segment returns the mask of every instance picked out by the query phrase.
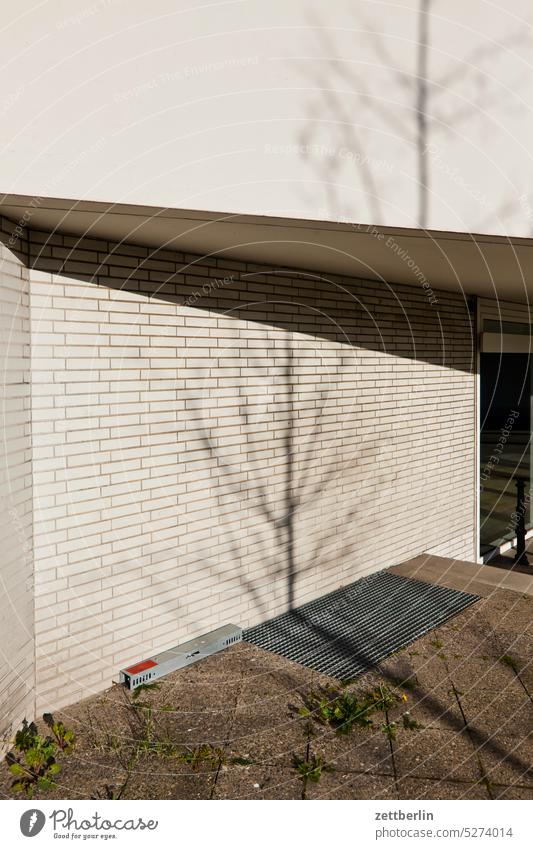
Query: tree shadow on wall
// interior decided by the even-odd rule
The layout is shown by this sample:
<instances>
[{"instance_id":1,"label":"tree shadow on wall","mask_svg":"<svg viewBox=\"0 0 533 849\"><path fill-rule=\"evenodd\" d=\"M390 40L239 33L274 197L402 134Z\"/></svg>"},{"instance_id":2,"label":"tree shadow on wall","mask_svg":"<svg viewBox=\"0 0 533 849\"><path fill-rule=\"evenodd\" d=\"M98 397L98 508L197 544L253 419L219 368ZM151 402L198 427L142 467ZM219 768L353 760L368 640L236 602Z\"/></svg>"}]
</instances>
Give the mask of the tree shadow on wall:
<instances>
[{"instance_id":1,"label":"tree shadow on wall","mask_svg":"<svg viewBox=\"0 0 533 849\"><path fill-rule=\"evenodd\" d=\"M305 370L317 371L317 358L302 357L302 349L296 349L290 333L285 333L282 347L276 347L275 366L269 366L265 358L249 358L245 376L232 379L231 396L223 398L223 407L205 408L201 401L191 413L193 430L200 438L205 457L215 461L210 483L223 518L222 534L227 540L226 554L235 563L247 563L247 569L240 569L239 580L264 618L281 608L292 610L305 593L306 581L311 581L309 591L314 595L322 582L325 589L351 579L358 545L375 516L367 516L361 494L365 486L386 491L388 472L375 473L380 453L380 439L358 428L355 402L347 399L344 409L345 423L338 434L338 374L335 366L319 373L319 390L305 384ZM285 587L285 600L275 597L272 585L281 579ZM215 551L207 560L218 573L219 551ZM231 433L226 437L225 416L231 412ZM244 518L233 522L232 513Z\"/></svg>"},{"instance_id":2,"label":"tree shadow on wall","mask_svg":"<svg viewBox=\"0 0 533 849\"><path fill-rule=\"evenodd\" d=\"M412 223L424 229L431 225L431 200L439 172L457 185L458 195L470 178L459 173L452 160L448 161L449 148L470 137L477 121L479 145L490 130L495 109L507 120L512 113L519 120L524 108L522 93L528 82L515 52L531 45L531 31L526 22L510 27L495 39L484 39L468 48L461 59L444 53L438 44L440 5L436 0L419 0L412 12L413 35L411 40L388 30L379 7L371 14L363 3L349 5L350 28L330 26L326 18L311 10L307 19L316 41L318 61L297 64L310 91L306 108L306 120L297 140L304 160L308 163L326 207L326 216L382 224L390 217L391 205L400 197L395 216L412 209ZM525 217L529 232L532 225L523 200L504 191L500 201L489 210L479 196L479 221L473 228L476 232ZM511 58L520 68L519 72L501 66ZM307 206L316 206L317 196L303 198ZM349 33L351 44L347 47L345 34ZM407 173L412 175L408 182L403 179Z\"/></svg>"}]
</instances>

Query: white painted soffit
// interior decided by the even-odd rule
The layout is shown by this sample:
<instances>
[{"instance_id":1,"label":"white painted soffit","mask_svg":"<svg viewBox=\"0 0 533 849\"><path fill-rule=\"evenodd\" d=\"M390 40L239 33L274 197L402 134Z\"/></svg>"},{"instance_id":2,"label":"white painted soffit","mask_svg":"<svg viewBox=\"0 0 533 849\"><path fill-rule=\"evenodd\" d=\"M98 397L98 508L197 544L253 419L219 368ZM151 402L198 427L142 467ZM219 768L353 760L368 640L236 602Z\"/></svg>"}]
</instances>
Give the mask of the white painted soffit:
<instances>
[{"instance_id":1,"label":"white painted soffit","mask_svg":"<svg viewBox=\"0 0 533 849\"><path fill-rule=\"evenodd\" d=\"M30 228L79 236L84 235L154 247L166 247L202 255L216 256L336 275L345 275L380 281L421 285L426 281L432 288L523 303L533 302L533 239L402 228L374 227L367 225L190 210L16 195L0 195L0 213L16 223L26 215Z\"/></svg>"}]
</instances>

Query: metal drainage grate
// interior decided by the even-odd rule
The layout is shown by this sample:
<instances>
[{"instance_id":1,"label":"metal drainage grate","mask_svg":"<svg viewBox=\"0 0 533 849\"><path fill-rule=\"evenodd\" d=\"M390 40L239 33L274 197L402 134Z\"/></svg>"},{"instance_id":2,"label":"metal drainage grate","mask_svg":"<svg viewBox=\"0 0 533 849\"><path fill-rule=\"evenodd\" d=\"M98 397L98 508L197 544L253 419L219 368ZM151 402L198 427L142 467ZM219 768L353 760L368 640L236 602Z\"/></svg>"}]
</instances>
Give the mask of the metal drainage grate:
<instances>
[{"instance_id":1,"label":"metal drainage grate","mask_svg":"<svg viewBox=\"0 0 533 849\"><path fill-rule=\"evenodd\" d=\"M243 638L250 643L332 677L350 679L364 672L395 651L407 645L466 608L480 598L475 595L395 575L383 570L257 626L244 631Z\"/></svg>"}]
</instances>

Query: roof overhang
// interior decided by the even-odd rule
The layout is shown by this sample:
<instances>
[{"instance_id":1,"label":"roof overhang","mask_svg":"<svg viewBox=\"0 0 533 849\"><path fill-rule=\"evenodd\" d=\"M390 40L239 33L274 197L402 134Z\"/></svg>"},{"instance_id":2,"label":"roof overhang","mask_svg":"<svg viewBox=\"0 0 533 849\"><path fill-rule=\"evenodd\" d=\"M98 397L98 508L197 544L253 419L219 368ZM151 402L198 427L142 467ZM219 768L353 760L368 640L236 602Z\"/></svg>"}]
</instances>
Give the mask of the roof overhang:
<instances>
[{"instance_id":1,"label":"roof overhang","mask_svg":"<svg viewBox=\"0 0 533 849\"><path fill-rule=\"evenodd\" d=\"M329 274L415 285L429 284L431 288L524 303L533 300L533 239L405 228L393 228L348 223L237 214L19 195L2 195L0 199L0 211L5 217L18 222L26 216L28 224L32 229L98 238L153 247L164 247L206 256L222 255L228 258Z\"/></svg>"}]
</instances>

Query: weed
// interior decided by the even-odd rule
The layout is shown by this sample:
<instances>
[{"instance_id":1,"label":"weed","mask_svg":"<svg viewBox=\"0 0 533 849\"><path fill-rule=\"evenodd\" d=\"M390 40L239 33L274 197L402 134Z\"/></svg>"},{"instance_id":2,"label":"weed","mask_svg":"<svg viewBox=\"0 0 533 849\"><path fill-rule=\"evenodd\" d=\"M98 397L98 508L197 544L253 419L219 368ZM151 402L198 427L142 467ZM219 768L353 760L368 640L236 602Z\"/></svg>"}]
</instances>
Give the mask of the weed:
<instances>
[{"instance_id":1,"label":"weed","mask_svg":"<svg viewBox=\"0 0 533 849\"><path fill-rule=\"evenodd\" d=\"M160 709L156 708L147 700L139 698L144 694L148 696L160 689L161 685L154 682L141 684L133 690L131 701L124 690L124 696L130 719L129 723L135 743L134 747L137 759L144 754L174 755L176 747L168 741L157 741L156 719L159 712L174 711L173 705L165 704Z\"/></svg>"},{"instance_id":2,"label":"weed","mask_svg":"<svg viewBox=\"0 0 533 849\"><path fill-rule=\"evenodd\" d=\"M293 765L299 776L304 781L311 781L315 783L319 782L323 771L331 771L332 768L324 762L320 756L313 754L309 754L309 760L305 757L293 754Z\"/></svg>"},{"instance_id":3,"label":"weed","mask_svg":"<svg viewBox=\"0 0 533 849\"><path fill-rule=\"evenodd\" d=\"M407 701L407 695L400 695L394 690L380 683L377 688L369 693L367 697L372 703L373 709L385 712L389 710L399 701Z\"/></svg>"},{"instance_id":4,"label":"weed","mask_svg":"<svg viewBox=\"0 0 533 849\"><path fill-rule=\"evenodd\" d=\"M441 649L444 647L444 643L439 639L435 639L431 641L431 645L432 645L437 649Z\"/></svg>"},{"instance_id":5,"label":"weed","mask_svg":"<svg viewBox=\"0 0 533 849\"><path fill-rule=\"evenodd\" d=\"M73 731L66 728L62 722L54 720L53 716L49 713L43 714L43 719L46 724L51 730L57 744L64 754L70 754L74 748L75 742L75 737Z\"/></svg>"},{"instance_id":6,"label":"weed","mask_svg":"<svg viewBox=\"0 0 533 849\"><path fill-rule=\"evenodd\" d=\"M150 704L142 702L132 702L132 706L135 711L138 723L138 730L139 734L136 746L138 755L149 753L155 749L156 745L154 738L154 730L153 709Z\"/></svg>"},{"instance_id":7,"label":"weed","mask_svg":"<svg viewBox=\"0 0 533 849\"><path fill-rule=\"evenodd\" d=\"M383 725L381 729L391 741L396 739L397 727L397 723L393 721L392 722L388 722Z\"/></svg>"},{"instance_id":8,"label":"weed","mask_svg":"<svg viewBox=\"0 0 533 849\"><path fill-rule=\"evenodd\" d=\"M121 747L121 743L119 738L115 735L107 734L106 740L107 748L113 751L118 752Z\"/></svg>"},{"instance_id":9,"label":"weed","mask_svg":"<svg viewBox=\"0 0 533 849\"><path fill-rule=\"evenodd\" d=\"M254 761L248 758L244 757L235 757L231 759L231 763L235 765L243 766L247 766L251 765L255 762Z\"/></svg>"},{"instance_id":10,"label":"weed","mask_svg":"<svg viewBox=\"0 0 533 849\"><path fill-rule=\"evenodd\" d=\"M180 747L169 739L161 740L152 741L149 751L153 754L165 758L169 758L178 756L180 752Z\"/></svg>"},{"instance_id":11,"label":"weed","mask_svg":"<svg viewBox=\"0 0 533 849\"><path fill-rule=\"evenodd\" d=\"M132 694L134 702L138 699L139 695L144 691L148 692L149 691L160 690L160 685L156 683L142 683L134 689Z\"/></svg>"},{"instance_id":12,"label":"weed","mask_svg":"<svg viewBox=\"0 0 533 849\"><path fill-rule=\"evenodd\" d=\"M338 693L334 690L328 690L318 694L311 692L305 698L305 704L299 711L302 716L312 717L322 724L332 726L340 734L349 733L355 724L365 727L372 727L372 722L368 716L369 706L355 695L345 692Z\"/></svg>"},{"instance_id":13,"label":"weed","mask_svg":"<svg viewBox=\"0 0 533 849\"><path fill-rule=\"evenodd\" d=\"M293 766L303 783L302 795L302 799L307 799L307 788L308 782L318 783L321 778L322 772L333 771L332 767L323 761L321 757L310 752L308 747L306 753L303 757L296 754L293 755Z\"/></svg>"},{"instance_id":14,"label":"weed","mask_svg":"<svg viewBox=\"0 0 533 849\"><path fill-rule=\"evenodd\" d=\"M405 701L408 697L399 695L393 690L381 684L377 688L360 695L330 688L321 690L318 694L313 691L304 697L304 706L299 711L301 715L311 717L320 723L333 727L338 734L347 734L357 725L364 728L373 728L373 722L371 716L376 711L386 712L400 700Z\"/></svg>"},{"instance_id":15,"label":"weed","mask_svg":"<svg viewBox=\"0 0 533 849\"><path fill-rule=\"evenodd\" d=\"M187 747L180 753L177 756L180 761L189 765L195 772L199 769L201 765L205 765L214 770L219 768L226 760L225 751L221 748L216 748L209 744L202 744L193 748Z\"/></svg>"},{"instance_id":16,"label":"weed","mask_svg":"<svg viewBox=\"0 0 533 849\"><path fill-rule=\"evenodd\" d=\"M15 792L23 792L32 799L36 790L47 790L55 786L54 777L60 772L60 767L55 758L59 746L53 738L40 735L36 726L33 722L29 724L25 718L21 728L16 734L14 744L16 751L10 751L5 757L10 773L16 777L10 788Z\"/></svg>"},{"instance_id":17,"label":"weed","mask_svg":"<svg viewBox=\"0 0 533 849\"><path fill-rule=\"evenodd\" d=\"M180 751L179 747L166 736L166 739L158 739L154 717L154 709L148 702L132 702L131 705L135 714L136 724L135 734L136 738L135 749L136 747L137 758L144 754L151 754L163 757L175 757Z\"/></svg>"},{"instance_id":18,"label":"weed","mask_svg":"<svg viewBox=\"0 0 533 849\"><path fill-rule=\"evenodd\" d=\"M417 721L413 719L409 711L406 711L402 716L402 723L404 728L412 730L423 728Z\"/></svg>"}]
</instances>

